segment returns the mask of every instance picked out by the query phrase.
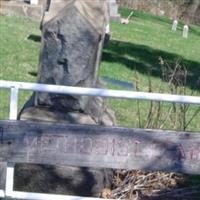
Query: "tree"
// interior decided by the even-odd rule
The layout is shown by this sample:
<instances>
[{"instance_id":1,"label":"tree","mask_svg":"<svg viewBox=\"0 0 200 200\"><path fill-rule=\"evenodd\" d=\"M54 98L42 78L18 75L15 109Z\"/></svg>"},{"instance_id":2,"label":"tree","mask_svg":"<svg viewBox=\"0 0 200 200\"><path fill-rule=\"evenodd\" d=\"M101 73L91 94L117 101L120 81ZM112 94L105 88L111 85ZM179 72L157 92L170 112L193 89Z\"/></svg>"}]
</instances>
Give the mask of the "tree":
<instances>
[{"instance_id":1,"label":"tree","mask_svg":"<svg viewBox=\"0 0 200 200\"><path fill-rule=\"evenodd\" d=\"M182 15L185 21L185 23L187 23L196 22L200 16L199 15L200 5L200 1L198 0L187 0L187 2L186 0L182 6L184 6L184 8L185 8L183 13ZM200 19L199 20L200 22Z\"/></svg>"}]
</instances>

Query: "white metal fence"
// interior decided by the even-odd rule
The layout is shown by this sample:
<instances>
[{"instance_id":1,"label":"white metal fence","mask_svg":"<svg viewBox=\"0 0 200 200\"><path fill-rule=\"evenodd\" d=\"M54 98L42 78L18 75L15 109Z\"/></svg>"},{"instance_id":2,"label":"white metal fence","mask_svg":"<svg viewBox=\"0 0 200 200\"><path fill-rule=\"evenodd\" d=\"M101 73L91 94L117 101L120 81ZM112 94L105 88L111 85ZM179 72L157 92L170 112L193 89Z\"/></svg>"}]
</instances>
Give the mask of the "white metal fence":
<instances>
[{"instance_id":1,"label":"white metal fence","mask_svg":"<svg viewBox=\"0 0 200 200\"><path fill-rule=\"evenodd\" d=\"M4 81L0 81L0 88L6 88L10 89L10 97L9 120L16 120L18 111L18 90L26 90L38 92L56 93L63 94L83 95L88 96L96 96L114 98L133 99L142 100L159 101L176 103L189 104L200 104L200 97L196 96L187 96L166 94L154 93L140 92L128 91L112 90L104 89L84 88L67 86L51 85L40 84L32 83L18 82ZM0 197L4 198L8 197L9 198L22 199L45 200L96 200L99 198L89 198L72 196L58 195L48 194L34 193L13 191L14 175L14 163L8 163L7 168L6 182L6 186L5 191L0 190Z\"/></svg>"}]
</instances>

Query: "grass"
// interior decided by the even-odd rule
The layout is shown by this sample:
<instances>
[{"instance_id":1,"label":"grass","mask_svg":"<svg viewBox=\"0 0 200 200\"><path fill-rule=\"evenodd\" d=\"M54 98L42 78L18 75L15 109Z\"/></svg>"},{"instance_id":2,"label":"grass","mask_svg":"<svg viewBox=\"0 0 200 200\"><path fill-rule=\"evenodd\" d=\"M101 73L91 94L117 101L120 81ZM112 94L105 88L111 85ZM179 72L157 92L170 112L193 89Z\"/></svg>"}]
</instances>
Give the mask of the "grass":
<instances>
[{"instance_id":1,"label":"grass","mask_svg":"<svg viewBox=\"0 0 200 200\"><path fill-rule=\"evenodd\" d=\"M195 79L199 77L200 57L199 53L200 33L200 28L196 26L192 26L188 40L181 37L182 24L179 23L178 32L171 32L171 20L165 18L161 18L142 13L136 12L129 25L121 25L117 23L111 23L112 36L112 40L108 47L104 53L104 60L101 74L111 74L117 78L133 81L133 73L135 69L141 74L142 81L146 86L147 80L145 76L151 68L152 74L155 78L160 78L160 72L159 57L162 57L167 62L173 63L175 60L179 59L183 65L187 66L189 73L190 71L188 84L190 87L194 87L193 83ZM124 9L120 12L124 15L128 15L128 11ZM124 70L122 77L120 71ZM108 61L110 65L108 69ZM113 71L113 64L115 69Z\"/></svg>"},{"instance_id":2,"label":"grass","mask_svg":"<svg viewBox=\"0 0 200 200\"><path fill-rule=\"evenodd\" d=\"M0 16L0 80L24 81L27 82L36 82L36 76L33 76L34 72L37 71L39 49L41 44L36 41L32 40L31 36L38 35L40 34L39 28L39 24L35 22L30 21L30 20L18 17L12 17ZM7 91L0 90L0 119L8 118L8 109L9 95ZM31 93L26 93L20 92L19 107L20 109L24 103L30 94Z\"/></svg>"},{"instance_id":3,"label":"grass","mask_svg":"<svg viewBox=\"0 0 200 200\"><path fill-rule=\"evenodd\" d=\"M175 62L179 59L180 65L187 67L188 74L186 86L187 94L199 95L199 85L196 83L200 76L200 57L199 53L200 35L200 28L193 25L190 26L190 32L188 40L182 37L181 36L183 24L180 21L177 32L172 32L171 29L172 21L166 18L153 16L151 15L135 11L129 25L124 25L117 23L111 23L112 36L112 40L104 51L102 65L100 73L101 76L107 76L111 78L136 83L135 76L137 73L139 88L140 91L149 91L149 72L151 75L151 84L154 92L160 92L162 86L162 92L169 93L170 91L169 85L161 80L161 67L159 59L161 57L165 62L172 66L175 66ZM137 102L129 101L109 100L116 113L120 125L131 127L131 126L138 127L138 116L136 111L137 109ZM142 115L143 125L146 123L150 104L141 102L139 106L142 111ZM198 122L200 118L199 113L188 127L188 130L200 130L200 125ZM188 120L191 118L198 107L196 106L191 106L187 115ZM127 17L130 11L127 9L121 9L120 11L123 17ZM171 129L174 127L169 123L164 127ZM109 86L110 88L119 89L125 89L110 85ZM175 129L182 129L178 125ZM166 104L167 110L170 105Z\"/></svg>"}]
</instances>

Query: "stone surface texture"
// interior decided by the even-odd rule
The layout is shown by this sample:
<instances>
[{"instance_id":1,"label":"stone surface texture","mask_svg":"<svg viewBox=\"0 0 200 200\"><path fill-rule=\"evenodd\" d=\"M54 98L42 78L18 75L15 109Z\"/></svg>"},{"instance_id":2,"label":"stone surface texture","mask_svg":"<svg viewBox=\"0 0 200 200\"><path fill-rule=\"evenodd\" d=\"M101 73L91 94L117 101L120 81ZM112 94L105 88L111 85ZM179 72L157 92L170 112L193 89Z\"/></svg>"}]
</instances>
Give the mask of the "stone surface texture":
<instances>
[{"instance_id":1,"label":"stone surface texture","mask_svg":"<svg viewBox=\"0 0 200 200\"><path fill-rule=\"evenodd\" d=\"M66 1L56 0L51 3L48 11L45 15L42 24L42 48L40 58L39 73L38 82L40 83L61 85L81 87L97 87L97 77L98 65L100 62L98 56L99 51L101 52L100 46L103 41L106 19L107 8L106 1L99 0L95 1ZM89 103L89 97L80 97L72 95L63 95L55 94L37 93L35 97L36 106L46 106L56 110L65 111L86 111Z\"/></svg>"},{"instance_id":2,"label":"stone surface texture","mask_svg":"<svg viewBox=\"0 0 200 200\"><path fill-rule=\"evenodd\" d=\"M12 0L12 1L1 0L0 3L0 15L9 15L7 16L13 15L25 17L35 21L41 21L42 17L42 6L41 4L37 5L32 5L28 4L23 1Z\"/></svg>"},{"instance_id":3,"label":"stone surface texture","mask_svg":"<svg viewBox=\"0 0 200 200\"><path fill-rule=\"evenodd\" d=\"M118 5L116 1L117 0L108 0L109 4L109 13L110 19L116 21L120 21L121 16L120 15L118 11L119 6Z\"/></svg>"},{"instance_id":4,"label":"stone surface texture","mask_svg":"<svg viewBox=\"0 0 200 200\"><path fill-rule=\"evenodd\" d=\"M57 194L86 196L87 197L94 196L99 197L101 192L102 188L106 187L110 187L110 181L112 177L112 172L111 170L86 168L69 167L61 166L56 166L58 167L43 165L39 165L17 164L16 167L15 180L14 185L14 189L18 191L22 191L33 192ZM34 176L30 177L31 174L34 174Z\"/></svg>"},{"instance_id":5,"label":"stone surface texture","mask_svg":"<svg viewBox=\"0 0 200 200\"><path fill-rule=\"evenodd\" d=\"M104 86L98 77L98 72L101 60L102 49L104 44L105 30L109 17L107 0L94 0L90 1L76 0L51 0L51 4L46 6L44 16L41 24L42 36L41 52L39 64L38 79L38 83L82 87L87 87L102 88ZM99 196L103 188L110 187L111 183L112 170L84 168L58 167L53 167L33 165L17 165L16 172L15 189L22 190L40 192L46 192L86 196ZM83 97L71 95L67 95L40 93L34 93L31 98L26 104L18 116L20 120L48 121L55 122L79 124L95 124L111 126L116 124L114 114L106 105L104 99L97 97ZM34 173L34 178L29 176Z\"/></svg>"},{"instance_id":6,"label":"stone surface texture","mask_svg":"<svg viewBox=\"0 0 200 200\"><path fill-rule=\"evenodd\" d=\"M6 169L7 163L4 163L0 162L0 190L5 190L5 186L6 174Z\"/></svg>"}]
</instances>

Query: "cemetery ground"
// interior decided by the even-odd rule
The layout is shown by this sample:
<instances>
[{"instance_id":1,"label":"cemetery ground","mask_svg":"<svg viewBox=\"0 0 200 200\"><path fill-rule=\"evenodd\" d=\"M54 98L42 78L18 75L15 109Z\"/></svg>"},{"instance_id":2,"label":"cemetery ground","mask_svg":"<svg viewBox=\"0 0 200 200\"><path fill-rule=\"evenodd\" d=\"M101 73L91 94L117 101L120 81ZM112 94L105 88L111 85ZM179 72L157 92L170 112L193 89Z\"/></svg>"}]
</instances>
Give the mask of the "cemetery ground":
<instances>
[{"instance_id":1,"label":"cemetery ground","mask_svg":"<svg viewBox=\"0 0 200 200\"><path fill-rule=\"evenodd\" d=\"M116 22L111 22L111 40L105 49L102 57L103 61L101 67L100 76L108 78L115 81L124 81L133 84L133 88L121 86L108 82L107 87L111 89L142 91L191 95L200 96L200 56L199 52L200 36L200 27L192 25L189 26L190 30L188 40L182 37L182 29L184 24L179 22L178 29L175 33L171 31L172 20L162 17L158 17L139 12L135 12L128 25L123 25ZM40 38L39 23L34 22L24 18L14 17L0 16L0 80L6 80L30 82L36 82L40 45ZM147 128L156 128L195 131L200 131L200 110L199 106L191 105L185 105L139 101L109 99L108 103L115 112L119 126ZM9 92L0 90L0 119L8 118L8 112ZM188 176L184 181L180 181L183 188L194 188L200 191L200 178L197 176ZM23 106L30 96L30 92L20 92L19 109ZM122 9L120 11L123 17L127 17L131 10ZM198 200L199 194L195 194ZM125 176L124 174L119 177ZM155 179L155 182L159 180Z\"/></svg>"}]
</instances>

